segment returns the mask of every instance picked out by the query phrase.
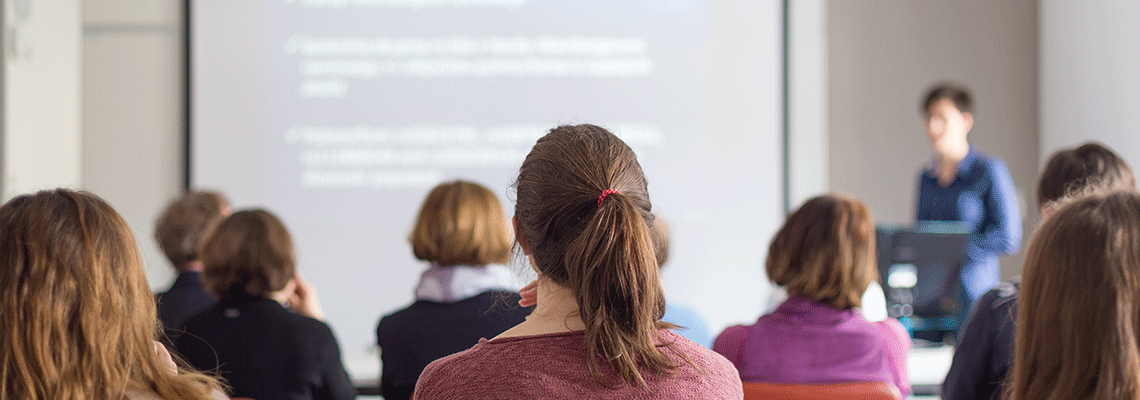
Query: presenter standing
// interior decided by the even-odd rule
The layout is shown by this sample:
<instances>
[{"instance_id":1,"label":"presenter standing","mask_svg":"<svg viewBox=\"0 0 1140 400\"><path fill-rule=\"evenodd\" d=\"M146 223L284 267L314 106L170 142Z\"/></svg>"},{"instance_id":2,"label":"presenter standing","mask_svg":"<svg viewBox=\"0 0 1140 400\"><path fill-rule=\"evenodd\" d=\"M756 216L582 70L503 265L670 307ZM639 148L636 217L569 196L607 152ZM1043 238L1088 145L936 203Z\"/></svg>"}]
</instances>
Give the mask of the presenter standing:
<instances>
[{"instance_id":1,"label":"presenter standing","mask_svg":"<svg viewBox=\"0 0 1140 400\"><path fill-rule=\"evenodd\" d=\"M925 119L925 127L933 152L932 162L920 173L918 189L917 221L960 221L970 231L960 276L964 297L963 312L967 311L980 296L997 285L1000 279L998 256L1017 252L1022 234L1013 180L1004 162L977 151L968 141L967 136L973 125L972 106L969 92L966 88L952 84L940 84L932 88L922 103Z\"/></svg>"}]
</instances>

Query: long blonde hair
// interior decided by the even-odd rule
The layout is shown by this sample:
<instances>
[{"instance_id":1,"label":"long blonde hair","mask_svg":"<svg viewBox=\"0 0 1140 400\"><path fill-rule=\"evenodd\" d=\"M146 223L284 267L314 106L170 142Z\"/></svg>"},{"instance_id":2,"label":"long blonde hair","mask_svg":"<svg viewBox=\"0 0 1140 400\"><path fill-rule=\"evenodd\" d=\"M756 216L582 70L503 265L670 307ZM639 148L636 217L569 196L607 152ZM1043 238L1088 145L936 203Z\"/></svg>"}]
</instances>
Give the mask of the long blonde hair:
<instances>
[{"instance_id":1,"label":"long blonde hair","mask_svg":"<svg viewBox=\"0 0 1140 400\"><path fill-rule=\"evenodd\" d=\"M166 399L206 399L220 386L213 378L190 372L172 373L156 350L156 338L159 332L154 301L146 282L135 239L126 223L105 201L90 193L59 189L17 197L0 207L0 327L0 399L123 399L130 392L152 392Z\"/></svg>"},{"instance_id":2,"label":"long blonde hair","mask_svg":"<svg viewBox=\"0 0 1140 400\"><path fill-rule=\"evenodd\" d=\"M1014 364L1007 398L1022 400L1097 399L1140 399L1140 344L1137 339L1140 326L1140 194L1122 191L1090 195L1064 206L1049 217L1034 236L1029 245L1019 303Z\"/></svg>"}]
</instances>

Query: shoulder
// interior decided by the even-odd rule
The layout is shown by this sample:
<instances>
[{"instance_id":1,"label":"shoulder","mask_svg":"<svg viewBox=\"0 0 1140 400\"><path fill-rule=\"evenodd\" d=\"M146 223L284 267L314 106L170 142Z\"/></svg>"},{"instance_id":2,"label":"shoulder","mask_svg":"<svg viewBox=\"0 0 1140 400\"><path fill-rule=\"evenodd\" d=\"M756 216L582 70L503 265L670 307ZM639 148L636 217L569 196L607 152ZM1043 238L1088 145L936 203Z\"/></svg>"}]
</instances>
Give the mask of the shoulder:
<instances>
[{"instance_id":1,"label":"shoulder","mask_svg":"<svg viewBox=\"0 0 1140 400\"><path fill-rule=\"evenodd\" d=\"M1011 306L1015 302L1019 295L1019 281L1003 281L996 287L987 292L979 299L978 304L988 306L986 311L992 311Z\"/></svg>"},{"instance_id":2,"label":"shoulder","mask_svg":"<svg viewBox=\"0 0 1140 400\"><path fill-rule=\"evenodd\" d=\"M484 347L482 343L470 349L435 360L428 365L419 376L416 385L414 398L430 399L455 397L454 390L462 388L475 389L488 384L486 377L489 370L498 369L490 366L499 364L499 360L486 356ZM504 371L498 370L498 375L503 376Z\"/></svg>"},{"instance_id":3,"label":"shoulder","mask_svg":"<svg viewBox=\"0 0 1140 400\"><path fill-rule=\"evenodd\" d=\"M735 325L727 328L715 338L713 346L713 350L718 353L727 357L734 357L743 343L747 333L747 327L742 325Z\"/></svg>"},{"instance_id":4,"label":"shoulder","mask_svg":"<svg viewBox=\"0 0 1140 400\"><path fill-rule=\"evenodd\" d=\"M987 175L991 175L1000 174L1007 177L1010 173L1007 164L1001 159L976 150L976 154L973 167L980 168L983 173Z\"/></svg>"}]
</instances>

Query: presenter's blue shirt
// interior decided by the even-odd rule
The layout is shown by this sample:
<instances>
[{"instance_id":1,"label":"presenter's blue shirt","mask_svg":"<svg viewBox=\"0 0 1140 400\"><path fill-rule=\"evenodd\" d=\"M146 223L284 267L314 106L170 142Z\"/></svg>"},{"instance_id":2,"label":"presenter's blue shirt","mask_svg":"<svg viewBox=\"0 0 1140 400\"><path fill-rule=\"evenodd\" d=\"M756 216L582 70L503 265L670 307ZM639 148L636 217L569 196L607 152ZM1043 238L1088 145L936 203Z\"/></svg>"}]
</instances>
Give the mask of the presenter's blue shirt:
<instances>
[{"instance_id":1,"label":"presenter's blue shirt","mask_svg":"<svg viewBox=\"0 0 1140 400\"><path fill-rule=\"evenodd\" d=\"M959 164L955 181L945 188L940 185L933 164L922 172L919 180L917 214L916 221L961 221L972 232L967 243L966 256L962 267L961 279L971 302L999 283L1000 277L998 255L1017 253L1022 233L1020 217L1014 185L1007 166L1002 161L979 152L972 147L967 155Z\"/></svg>"}]
</instances>

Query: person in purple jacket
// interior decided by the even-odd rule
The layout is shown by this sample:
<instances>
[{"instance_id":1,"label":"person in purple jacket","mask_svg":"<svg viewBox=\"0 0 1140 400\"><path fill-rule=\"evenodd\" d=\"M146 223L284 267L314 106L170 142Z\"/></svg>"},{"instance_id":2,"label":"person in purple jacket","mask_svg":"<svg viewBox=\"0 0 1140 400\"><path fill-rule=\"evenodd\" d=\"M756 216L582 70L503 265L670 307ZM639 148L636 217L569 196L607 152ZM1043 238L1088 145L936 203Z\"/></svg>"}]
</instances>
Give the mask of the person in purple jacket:
<instances>
[{"instance_id":1,"label":"person in purple jacket","mask_svg":"<svg viewBox=\"0 0 1140 400\"><path fill-rule=\"evenodd\" d=\"M830 194L810 199L789 217L769 246L766 268L770 279L787 290L790 297L772 313L761 317L754 325L728 327L714 342L713 350L725 356L734 364L745 382L812 384L855 382L882 382L894 385L903 396L911 390L906 370L906 359L911 339L900 323L893 319L871 323L859 311L863 292L876 277L874 229L870 212L863 202L846 196Z\"/></svg>"}]
</instances>

